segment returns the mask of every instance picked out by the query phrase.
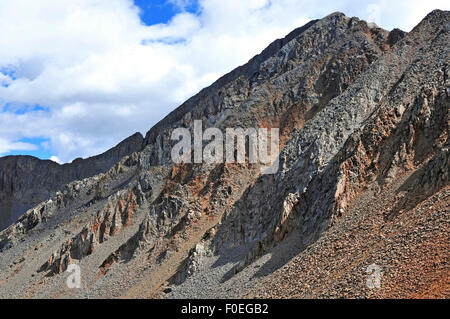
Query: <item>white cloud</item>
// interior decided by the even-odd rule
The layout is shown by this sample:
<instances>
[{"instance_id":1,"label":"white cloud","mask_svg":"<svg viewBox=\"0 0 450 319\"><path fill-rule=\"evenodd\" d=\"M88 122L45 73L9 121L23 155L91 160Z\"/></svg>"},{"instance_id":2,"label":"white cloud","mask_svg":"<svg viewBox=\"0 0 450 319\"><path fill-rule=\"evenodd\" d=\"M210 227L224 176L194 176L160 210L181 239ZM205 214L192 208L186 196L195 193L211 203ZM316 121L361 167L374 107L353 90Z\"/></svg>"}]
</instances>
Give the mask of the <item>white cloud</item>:
<instances>
[{"instance_id":1,"label":"white cloud","mask_svg":"<svg viewBox=\"0 0 450 319\"><path fill-rule=\"evenodd\" d=\"M36 150L38 148L34 145L29 143L17 142L13 142L0 138L0 154L3 153L9 152L13 150L26 151L32 150Z\"/></svg>"},{"instance_id":2,"label":"white cloud","mask_svg":"<svg viewBox=\"0 0 450 319\"><path fill-rule=\"evenodd\" d=\"M60 159L56 156L52 156L51 155L50 160L55 162L59 164L61 164L61 163Z\"/></svg>"},{"instance_id":3,"label":"white cloud","mask_svg":"<svg viewBox=\"0 0 450 319\"><path fill-rule=\"evenodd\" d=\"M389 29L396 26L409 30L434 8L448 9L447 1L350 1L272 0L200 0L201 12L198 16L182 11L167 24L146 26L139 20L139 10L131 0L66 0L62 1L44 0L0 1L0 70L6 67L15 71L16 81L0 72L0 103L39 104L48 107L48 111L35 111L22 114L7 112L0 113L0 154L28 146L15 142L25 137L48 137L50 150L63 162L100 153L136 131L146 132L153 125L187 98L237 66L243 64L273 41L313 18L319 18L336 11L365 18L374 13L367 9L380 7L377 24ZM184 9L190 0L170 0Z\"/></svg>"}]
</instances>

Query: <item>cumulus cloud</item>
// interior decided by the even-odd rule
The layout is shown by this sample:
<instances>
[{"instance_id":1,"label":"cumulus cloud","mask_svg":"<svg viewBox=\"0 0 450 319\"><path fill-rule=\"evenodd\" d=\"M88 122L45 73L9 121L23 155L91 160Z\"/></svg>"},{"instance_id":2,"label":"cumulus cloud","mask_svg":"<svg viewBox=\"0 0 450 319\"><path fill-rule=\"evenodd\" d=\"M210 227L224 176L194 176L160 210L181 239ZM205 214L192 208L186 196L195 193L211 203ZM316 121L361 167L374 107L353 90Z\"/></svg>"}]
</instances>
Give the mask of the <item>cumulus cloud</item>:
<instances>
[{"instance_id":1,"label":"cumulus cloud","mask_svg":"<svg viewBox=\"0 0 450 319\"><path fill-rule=\"evenodd\" d=\"M0 155L15 150L28 150L34 145L20 141L24 138L46 138L52 154L63 162L100 153L137 131L144 133L153 125L187 98L237 66L243 64L273 41L314 18L320 18L334 11L342 11L350 16L368 17L387 29L398 27L408 31L434 8L448 9L447 1L352 1L270 0L199 0L197 15L182 10L192 4L192 0L168 0L182 8L168 23L149 26L143 24L139 17L140 9L130 0L38 0L32 1L16 0L0 2L0 109ZM18 112L7 105L17 105L27 112Z\"/></svg>"}]
</instances>

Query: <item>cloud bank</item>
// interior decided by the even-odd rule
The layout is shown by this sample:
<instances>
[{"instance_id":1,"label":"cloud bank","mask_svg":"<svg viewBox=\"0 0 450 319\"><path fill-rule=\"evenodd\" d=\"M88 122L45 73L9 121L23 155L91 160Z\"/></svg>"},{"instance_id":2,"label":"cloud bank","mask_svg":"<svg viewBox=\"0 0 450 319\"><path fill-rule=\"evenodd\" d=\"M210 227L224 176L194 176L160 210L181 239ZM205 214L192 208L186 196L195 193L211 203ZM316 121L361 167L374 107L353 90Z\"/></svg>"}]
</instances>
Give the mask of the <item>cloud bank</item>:
<instances>
[{"instance_id":1,"label":"cloud bank","mask_svg":"<svg viewBox=\"0 0 450 319\"><path fill-rule=\"evenodd\" d=\"M234 68L245 63L274 40L283 36L312 19L323 17L334 11L341 11L348 15L370 20L387 29L398 27L408 31L433 9L449 9L448 1L355 1L261 0L199 0L197 13L190 13L183 10L190 0L169 0L182 10L167 23L147 26L140 19L140 9L130 0L16 0L0 2L0 143L0 155L5 155L12 151L31 150L38 148L46 149L52 155L52 159L64 162L101 153L137 131L144 133L160 119L188 98ZM26 140L37 139L43 142L37 145Z\"/></svg>"}]
</instances>

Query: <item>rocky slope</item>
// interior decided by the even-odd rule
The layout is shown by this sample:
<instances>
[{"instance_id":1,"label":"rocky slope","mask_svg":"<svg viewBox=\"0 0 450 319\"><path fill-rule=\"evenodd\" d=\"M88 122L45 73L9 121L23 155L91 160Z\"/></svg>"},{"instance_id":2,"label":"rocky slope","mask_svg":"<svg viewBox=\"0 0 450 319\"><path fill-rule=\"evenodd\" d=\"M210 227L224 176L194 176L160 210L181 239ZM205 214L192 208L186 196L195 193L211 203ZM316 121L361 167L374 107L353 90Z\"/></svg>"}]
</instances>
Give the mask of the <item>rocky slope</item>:
<instances>
[{"instance_id":1,"label":"rocky slope","mask_svg":"<svg viewBox=\"0 0 450 319\"><path fill-rule=\"evenodd\" d=\"M274 297L378 297L449 296L448 265L449 229L449 143L448 139L450 82L449 73L450 13L436 10L430 14L408 35L397 29L389 32L360 20L337 13L309 23L272 44L259 55L191 98L150 130L142 143L134 141L125 154L115 153L100 170L78 175L81 169L62 168L61 174L68 177L53 188L39 198L42 202L34 206L0 234L0 297L7 297L237 297L251 296ZM192 130L194 120L202 120L203 128L280 128L279 170L274 174L262 174L261 164L231 163L206 164L173 163L170 156L172 148L171 131L182 126ZM367 288L365 267L373 263L379 264L388 278L376 292ZM82 289L69 289L65 284L67 266L72 263L81 266ZM32 194L36 182L21 184L20 194ZM15 169L10 167L2 174L16 177ZM0 208L7 207L8 202L2 200Z\"/></svg>"}]
</instances>

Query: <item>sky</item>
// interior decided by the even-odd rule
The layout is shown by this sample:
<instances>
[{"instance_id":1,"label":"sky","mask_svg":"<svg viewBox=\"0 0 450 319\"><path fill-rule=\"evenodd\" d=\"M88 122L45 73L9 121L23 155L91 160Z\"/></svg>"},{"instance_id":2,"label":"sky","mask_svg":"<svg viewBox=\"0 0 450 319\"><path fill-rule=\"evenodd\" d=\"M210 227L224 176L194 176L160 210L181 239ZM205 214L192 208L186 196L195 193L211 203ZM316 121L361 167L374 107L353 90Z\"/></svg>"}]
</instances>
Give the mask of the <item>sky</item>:
<instances>
[{"instance_id":1,"label":"sky","mask_svg":"<svg viewBox=\"0 0 450 319\"><path fill-rule=\"evenodd\" d=\"M13 155L31 155L64 163L79 157L84 158L102 153L136 132L144 134L155 124L184 101L234 68L245 63L272 42L311 20L323 17L337 10L375 23L388 30L397 27L409 32L429 12L435 9L450 10L449 0L402 0L398 1L376 0L363 1L259 0L16 0L0 0L0 156Z\"/></svg>"}]
</instances>

